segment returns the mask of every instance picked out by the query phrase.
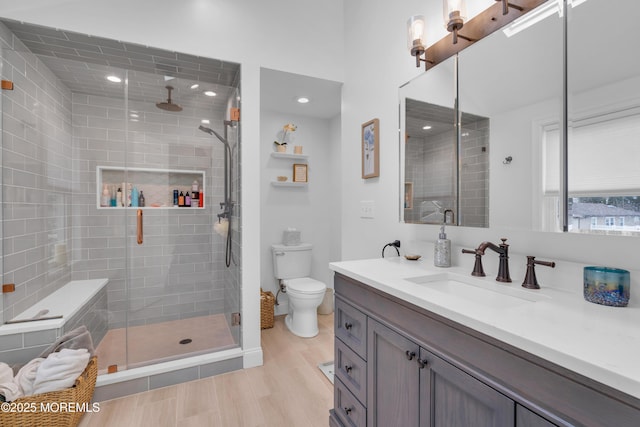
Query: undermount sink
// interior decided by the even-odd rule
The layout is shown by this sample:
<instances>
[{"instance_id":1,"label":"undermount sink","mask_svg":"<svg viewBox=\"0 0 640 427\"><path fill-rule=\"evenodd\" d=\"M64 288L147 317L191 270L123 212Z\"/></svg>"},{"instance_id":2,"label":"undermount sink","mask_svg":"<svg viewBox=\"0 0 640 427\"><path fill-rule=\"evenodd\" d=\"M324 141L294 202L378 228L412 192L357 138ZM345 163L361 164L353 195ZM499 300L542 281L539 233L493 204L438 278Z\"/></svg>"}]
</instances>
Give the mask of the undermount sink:
<instances>
[{"instance_id":1,"label":"undermount sink","mask_svg":"<svg viewBox=\"0 0 640 427\"><path fill-rule=\"evenodd\" d=\"M480 279L455 273L443 273L439 274L427 275L406 278L407 281L420 285L424 285L430 289L468 301L474 302L478 304L498 308L508 308L530 303L549 299L549 297L534 291L520 289L518 284L512 283L506 284L502 284L484 279Z\"/></svg>"}]
</instances>

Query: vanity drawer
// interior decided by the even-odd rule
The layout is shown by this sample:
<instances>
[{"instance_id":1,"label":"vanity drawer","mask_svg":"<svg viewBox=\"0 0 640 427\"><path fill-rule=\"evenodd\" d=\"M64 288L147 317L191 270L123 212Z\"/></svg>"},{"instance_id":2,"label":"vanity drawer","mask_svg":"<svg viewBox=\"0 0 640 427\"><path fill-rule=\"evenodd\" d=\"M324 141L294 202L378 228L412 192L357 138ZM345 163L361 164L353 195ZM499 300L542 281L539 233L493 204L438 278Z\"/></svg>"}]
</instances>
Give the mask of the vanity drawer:
<instances>
[{"instance_id":1,"label":"vanity drawer","mask_svg":"<svg viewBox=\"0 0 640 427\"><path fill-rule=\"evenodd\" d=\"M350 390L357 399L366 406L366 393L367 373L366 362L361 358L339 339L335 339L335 363L334 372L346 387Z\"/></svg>"},{"instance_id":2,"label":"vanity drawer","mask_svg":"<svg viewBox=\"0 0 640 427\"><path fill-rule=\"evenodd\" d=\"M336 297L336 303L334 319L335 319L335 335L341 339L346 344L357 354L361 357L366 360L366 339L367 333L366 329L367 321L366 315L350 305L341 300Z\"/></svg>"},{"instance_id":3,"label":"vanity drawer","mask_svg":"<svg viewBox=\"0 0 640 427\"><path fill-rule=\"evenodd\" d=\"M335 378L334 389L334 410L340 420L345 426L362 427L366 427L366 409L350 392L346 386L337 378Z\"/></svg>"}]
</instances>

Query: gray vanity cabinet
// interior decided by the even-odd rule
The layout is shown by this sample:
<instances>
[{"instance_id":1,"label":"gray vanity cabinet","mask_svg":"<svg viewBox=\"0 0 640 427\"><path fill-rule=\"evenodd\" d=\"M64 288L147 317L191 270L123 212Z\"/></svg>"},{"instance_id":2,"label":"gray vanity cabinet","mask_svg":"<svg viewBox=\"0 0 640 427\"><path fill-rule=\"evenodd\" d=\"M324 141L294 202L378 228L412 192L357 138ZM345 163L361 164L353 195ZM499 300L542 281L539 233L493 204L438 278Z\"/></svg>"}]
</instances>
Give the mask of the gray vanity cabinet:
<instances>
[{"instance_id":1,"label":"gray vanity cabinet","mask_svg":"<svg viewBox=\"0 0 640 427\"><path fill-rule=\"evenodd\" d=\"M421 393L421 402L420 427L438 427L442 426L455 427L512 427L514 423L515 404L512 400L483 383L472 376L425 350L421 349L420 359L422 368L420 373Z\"/></svg>"},{"instance_id":2,"label":"gray vanity cabinet","mask_svg":"<svg viewBox=\"0 0 640 427\"><path fill-rule=\"evenodd\" d=\"M432 427L442 426L479 427L512 427L514 423L514 402L461 370L434 355L399 333L370 318L368 324L368 398L367 417L369 426L409 426Z\"/></svg>"},{"instance_id":3,"label":"gray vanity cabinet","mask_svg":"<svg viewBox=\"0 0 640 427\"><path fill-rule=\"evenodd\" d=\"M533 412L523 406L518 404L516 407L516 427L555 427L556 425L550 422Z\"/></svg>"},{"instance_id":4,"label":"gray vanity cabinet","mask_svg":"<svg viewBox=\"0 0 640 427\"><path fill-rule=\"evenodd\" d=\"M335 320L336 336L336 379L334 389L334 409L330 411L330 426L425 427L542 427L601 426L640 427L640 400L521 350L343 275L335 273L336 304Z\"/></svg>"},{"instance_id":5,"label":"gray vanity cabinet","mask_svg":"<svg viewBox=\"0 0 640 427\"><path fill-rule=\"evenodd\" d=\"M374 320L368 319L368 385L367 410L368 426L417 426L419 418L420 394L418 365L416 361L420 351L419 346L403 336Z\"/></svg>"}]
</instances>

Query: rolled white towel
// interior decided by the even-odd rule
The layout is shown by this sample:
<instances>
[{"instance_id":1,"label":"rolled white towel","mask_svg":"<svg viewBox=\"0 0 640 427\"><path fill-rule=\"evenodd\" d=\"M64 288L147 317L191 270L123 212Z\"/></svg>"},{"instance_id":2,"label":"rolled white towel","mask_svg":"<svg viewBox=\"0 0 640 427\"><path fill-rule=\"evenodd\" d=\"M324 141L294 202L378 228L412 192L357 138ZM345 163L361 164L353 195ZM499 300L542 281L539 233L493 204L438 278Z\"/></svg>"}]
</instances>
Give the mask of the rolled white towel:
<instances>
[{"instance_id":1,"label":"rolled white towel","mask_svg":"<svg viewBox=\"0 0 640 427\"><path fill-rule=\"evenodd\" d=\"M9 367L6 363L2 362L0 362L0 383L4 383L10 381L12 381L14 377L12 368Z\"/></svg>"},{"instance_id":2,"label":"rolled white towel","mask_svg":"<svg viewBox=\"0 0 640 427\"><path fill-rule=\"evenodd\" d=\"M87 349L62 349L61 351L52 353L41 363L36 373L36 378L33 384L33 394L37 394L42 393L61 390L73 386L76 380L86 367L89 361L90 356Z\"/></svg>"},{"instance_id":3,"label":"rolled white towel","mask_svg":"<svg viewBox=\"0 0 640 427\"><path fill-rule=\"evenodd\" d=\"M23 394L26 396L33 395L34 382L36 378L37 372L41 364L45 359L43 358L35 358L21 368L14 378L14 382L19 385Z\"/></svg>"},{"instance_id":4,"label":"rolled white towel","mask_svg":"<svg viewBox=\"0 0 640 427\"><path fill-rule=\"evenodd\" d=\"M11 380L0 384L0 394L5 397L5 401L10 402L15 400L23 396L22 392L18 384Z\"/></svg>"}]
</instances>

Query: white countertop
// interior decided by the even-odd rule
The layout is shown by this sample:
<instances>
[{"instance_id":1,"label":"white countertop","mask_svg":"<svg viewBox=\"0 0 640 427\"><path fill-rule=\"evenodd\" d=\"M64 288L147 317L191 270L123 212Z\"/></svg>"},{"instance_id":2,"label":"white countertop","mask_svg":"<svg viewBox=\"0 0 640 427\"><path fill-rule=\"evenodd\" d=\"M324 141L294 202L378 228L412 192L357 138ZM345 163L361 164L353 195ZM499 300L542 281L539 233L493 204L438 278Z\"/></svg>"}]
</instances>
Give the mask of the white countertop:
<instances>
[{"instance_id":1,"label":"white countertop","mask_svg":"<svg viewBox=\"0 0 640 427\"><path fill-rule=\"evenodd\" d=\"M433 267L430 261L410 261L396 257L392 258L336 262L330 264L330 269L377 289L552 362L640 399L640 305L634 303L633 289L629 305L623 308L603 306L585 301L581 294L572 293L546 286L538 290L523 289L520 282L505 284L496 282L495 277L471 278L469 269ZM525 301L504 307L500 305L501 298L496 298L497 304L490 304L491 298L478 302L471 297L475 291L469 293L469 297L455 297L430 285L411 282L407 278L436 275L448 272L467 276L494 291L485 291L492 295L503 290L505 294L531 295L531 301Z\"/></svg>"}]
</instances>

